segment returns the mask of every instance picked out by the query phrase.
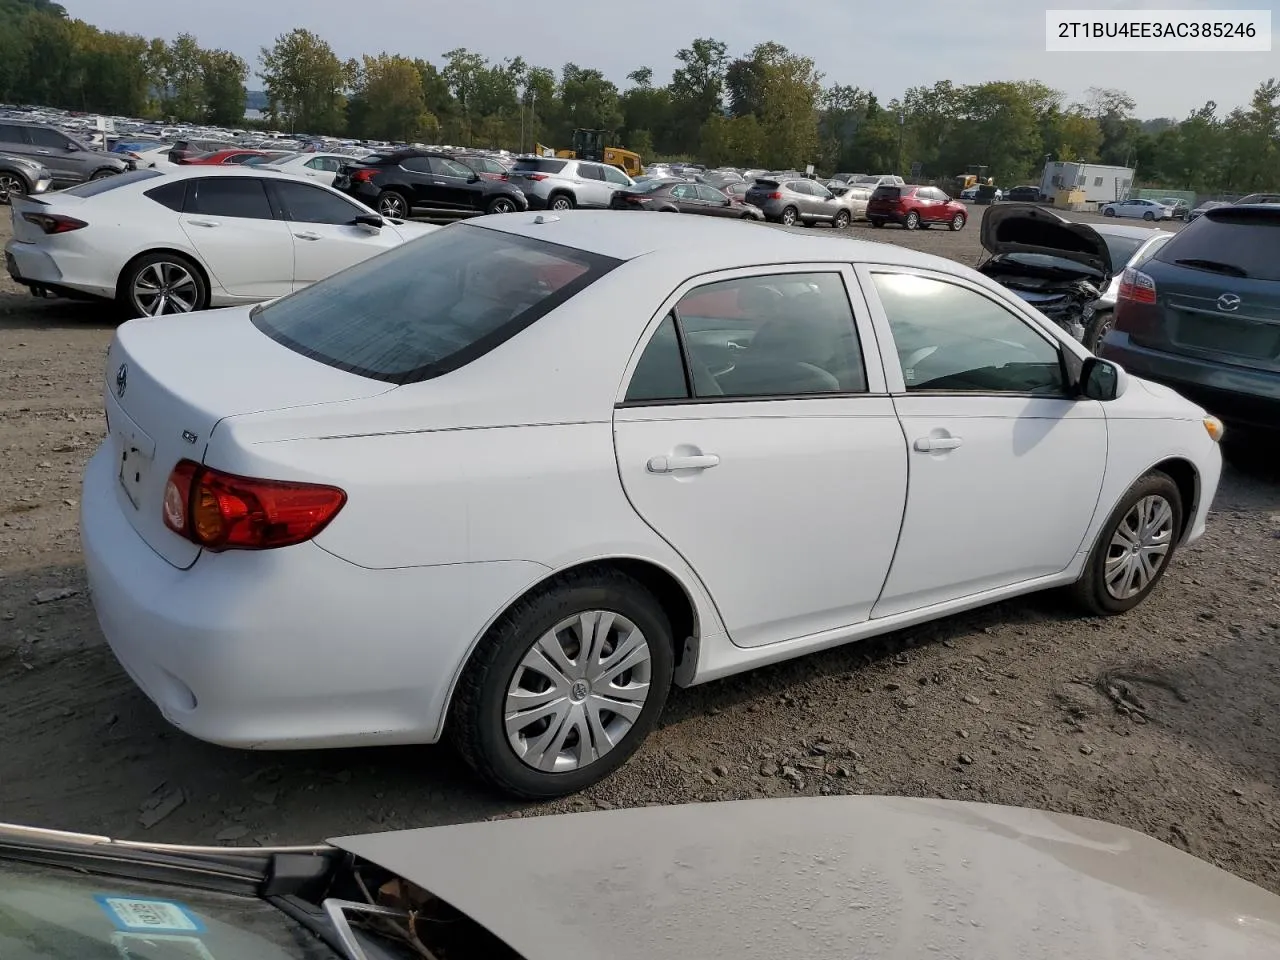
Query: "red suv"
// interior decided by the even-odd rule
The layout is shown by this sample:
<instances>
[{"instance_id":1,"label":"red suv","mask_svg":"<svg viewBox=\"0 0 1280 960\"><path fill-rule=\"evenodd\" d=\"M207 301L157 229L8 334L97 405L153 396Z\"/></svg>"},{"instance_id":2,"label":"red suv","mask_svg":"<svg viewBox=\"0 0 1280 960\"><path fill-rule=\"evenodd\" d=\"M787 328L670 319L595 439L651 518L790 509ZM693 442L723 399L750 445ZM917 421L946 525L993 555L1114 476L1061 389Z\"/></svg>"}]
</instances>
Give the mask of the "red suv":
<instances>
[{"instance_id":1,"label":"red suv","mask_svg":"<svg viewBox=\"0 0 1280 960\"><path fill-rule=\"evenodd\" d=\"M873 227L883 227L886 222L894 222L912 230L935 223L946 224L953 232L962 229L967 221L967 210L964 204L951 198L939 188L927 186L897 185L880 185L874 190L868 203L866 215Z\"/></svg>"}]
</instances>

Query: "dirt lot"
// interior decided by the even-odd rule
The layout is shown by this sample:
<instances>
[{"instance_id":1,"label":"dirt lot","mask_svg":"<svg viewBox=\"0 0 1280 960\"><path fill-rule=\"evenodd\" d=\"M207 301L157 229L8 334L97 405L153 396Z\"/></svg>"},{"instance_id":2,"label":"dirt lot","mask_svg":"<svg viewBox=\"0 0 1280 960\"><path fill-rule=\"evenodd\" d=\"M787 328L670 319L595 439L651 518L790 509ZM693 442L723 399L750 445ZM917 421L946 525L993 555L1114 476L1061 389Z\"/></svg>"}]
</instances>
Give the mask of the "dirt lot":
<instances>
[{"instance_id":1,"label":"dirt lot","mask_svg":"<svg viewBox=\"0 0 1280 960\"><path fill-rule=\"evenodd\" d=\"M79 471L104 429L98 393L113 318L100 307L30 299L0 279L0 740L0 819L139 838L194 842L299 842L355 832L571 809L804 793L879 793L935 796L1047 807L1133 826L1280 892L1280 527L1280 477L1228 470L1205 539L1179 555L1157 596L1126 618L1080 619L1051 596L1031 598L673 695L663 726L619 775L586 795L542 807L514 804L480 792L447 747L256 755L204 745L170 729L118 668L99 634L85 592L76 532ZM883 229L875 237L975 262L979 253L976 224L959 234ZM0 213L0 244L8 237L8 218Z\"/></svg>"}]
</instances>

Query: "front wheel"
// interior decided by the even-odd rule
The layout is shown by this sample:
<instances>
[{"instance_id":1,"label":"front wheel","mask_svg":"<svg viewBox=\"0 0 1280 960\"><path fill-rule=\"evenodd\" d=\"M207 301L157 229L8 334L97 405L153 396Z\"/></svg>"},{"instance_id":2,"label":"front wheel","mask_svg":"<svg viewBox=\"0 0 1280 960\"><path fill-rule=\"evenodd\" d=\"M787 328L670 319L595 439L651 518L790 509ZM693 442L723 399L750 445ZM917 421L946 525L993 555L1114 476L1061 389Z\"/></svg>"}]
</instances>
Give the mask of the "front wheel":
<instances>
[{"instance_id":1,"label":"front wheel","mask_svg":"<svg viewBox=\"0 0 1280 960\"><path fill-rule=\"evenodd\" d=\"M909 230L915 230L919 228L921 220L917 211L910 211L906 216L904 223L905 228Z\"/></svg>"},{"instance_id":2,"label":"front wheel","mask_svg":"<svg viewBox=\"0 0 1280 960\"><path fill-rule=\"evenodd\" d=\"M1150 222L1155 220L1155 216L1153 212L1149 211L1145 211L1143 215L1143 219Z\"/></svg>"},{"instance_id":3,"label":"front wheel","mask_svg":"<svg viewBox=\"0 0 1280 960\"><path fill-rule=\"evenodd\" d=\"M208 308L209 291L201 272L190 260L176 253L161 252L140 257L127 267L119 282L117 298L133 318L188 313Z\"/></svg>"},{"instance_id":4,"label":"front wheel","mask_svg":"<svg viewBox=\"0 0 1280 960\"><path fill-rule=\"evenodd\" d=\"M964 214L958 213L950 220L950 230L954 232L962 230L966 223L966 218Z\"/></svg>"},{"instance_id":5,"label":"front wheel","mask_svg":"<svg viewBox=\"0 0 1280 960\"><path fill-rule=\"evenodd\" d=\"M793 207L787 207L782 212L780 216L780 221L783 225L790 226L794 226L798 219L798 211Z\"/></svg>"},{"instance_id":6,"label":"front wheel","mask_svg":"<svg viewBox=\"0 0 1280 960\"><path fill-rule=\"evenodd\" d=\"M851 216L849 212L841 210L837 213L834 220L834 227L837 229L843 229L848 228L851 222Z\"/></svg>"},{"instance_id":7,"label":"front wheel","mask_svg":"<svg viewBox=\"0 0 1280 960\"><path fill-rule=\"evenodd\" d=\"M102 169L94 172L89 179L91 181L97 181L105 179L109 177L117 175L118 171L110 169Z\"/></svg>"},{"instance_id":8,"label":"front wheel","mask_svg":"<svg viewBox=\"0 0 1280 960\"><path fill-rule=\"evenodd\" d=\"M491 627L470 659L458 683L449 721L450 736L464 759L485 781L509 794L530 799L547 799L577 792L605 778L624 763L656 725L671 686L674 663L671 625L662 607L645 587L618 571L572 573L546 589L518 602Z\"/></svg>"},{"instance_id":9,"label":"front wheel","mask_svg":"<svg viewBox=\"0 0 1280 960\"><path fill-rule=\"evenodd\" d=\"M1139 479L1123 497L1102 528L1080 578L1073 587L1075 598L1087 611L1099 616L1123 613L1138 605L1149 595L1163 575L1174 553L1182 528L1183 506L1178 488L1168 475L1154 470Z\"/></svg>"},{"instance_id":10,"label":"front wheel","mask_svg":"<svg viewBox=\"0 0 1280 960\"><path fill-rule=\"evenodd\" d=\"M487 213L492 214L506 214L515 212L516 206L514 202L510 197L500 196L491 200L487 207Z\"/></svg>"},{"instance_id":11,"label":"front wheel","mask_svg":"<svg viewBox=\"0 0 1280 960\"><path fill-rule=\"evenodd\" d=\"M1114 310L1103 310L1094 313L1086 326L1082 343L1088 350L1096 355L1098 350L1114 322Z\"/></svg>"}]
</instances>

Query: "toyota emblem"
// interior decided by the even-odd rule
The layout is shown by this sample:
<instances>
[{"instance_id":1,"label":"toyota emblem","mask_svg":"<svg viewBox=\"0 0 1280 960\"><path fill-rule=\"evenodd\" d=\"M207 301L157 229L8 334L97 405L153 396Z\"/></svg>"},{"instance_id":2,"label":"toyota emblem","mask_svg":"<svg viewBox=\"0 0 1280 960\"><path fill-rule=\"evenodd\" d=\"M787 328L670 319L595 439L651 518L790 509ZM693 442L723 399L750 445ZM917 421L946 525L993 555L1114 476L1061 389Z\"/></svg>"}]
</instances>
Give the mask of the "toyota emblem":
<instances>
[{"instance_id":1,"label":"toyota emblem","mask_svg":"<svg viewBox=\"0 0 1280 960\"><path fill-rule=\"evenodd\" d=\"M1220 310L1227 311L1233 311L1237 309L1241 302L1241 298L1237 295L1233 293L1223 293L1217 300L1217 304Z\"/></svg>"},{"instance_id":2,"label":"toyota emblem","mask_svg":"<svg viewBox=\"0 0 1280 960\"><path fill-rule=\"evenodd\" d=\"M118 369L115 378L115 384L117 397L122 398L127 388L128 368L126 363L122 363Z\"/></svg>"}]
</instances>

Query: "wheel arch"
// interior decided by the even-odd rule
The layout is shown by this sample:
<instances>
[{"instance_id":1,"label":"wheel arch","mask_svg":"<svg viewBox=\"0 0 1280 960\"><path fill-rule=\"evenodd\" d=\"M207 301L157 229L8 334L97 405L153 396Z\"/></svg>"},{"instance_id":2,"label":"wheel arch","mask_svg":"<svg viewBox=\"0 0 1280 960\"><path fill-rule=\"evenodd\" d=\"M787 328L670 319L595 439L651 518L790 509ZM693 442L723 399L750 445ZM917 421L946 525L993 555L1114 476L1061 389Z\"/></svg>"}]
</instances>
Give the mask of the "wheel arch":
<instances>
[{"instance_id":1,"label":"wheel arch","mask_svg":"<svg viewBox=\"0 0 1280 960\"><path fill-rule=\"evenodd\" d=\"M137 261L147 256L155 254L167 254L177 256L191 263L199 272L211 299L213 295L214 283L210 271L198 256L191 252L173 246L159 246L139 251L129 258L121 268L117 277L116 290L117 299L122 295L126 276Z\"/></svg>"},{"instance_id":2,"label":"wheel arch","mask_svg":"<svg viewBox=\"0 0 1280 960\"><path fill-rule=\"evenodd\" d=\"M0 175L8 175L16 177L23 183L28 194L34 188L34 184L26 174L22 170L18 169L0 168Z\"/></svg>"},{"instance_id":3,"label":"wheel arch","mask_svg":"<svg viewBox=\"0 0 1280 960\"><path fill-rule=\"evenodd\" d=\"M472 640L465 654L454 668L437 725L437 738L442 734L451 714L458 683L484 637L509 609L535 595L551 588L561 581L595 571L614 571L629 576L651 593L664 611L671 625L674 663L674 683L684 687L692 680L698 663L702 630L697 605L690 591L670 569L650 559L631 556L612 556L581 561L548 572L502 605Z\"/></svg>"},{"instance_id":4,"label":"wheel arch","mask_svg":"<svg viewBox=\"0 0 1280 960\"><path fill-rule=\"evenodd\" d=\"M1170 457L1152 466L1146 473L1159 472L1168 476L1174 483L1178 489L1182 504L1181 528L1178 533L1178 542L1181 543L1191 528L1192 521L1198 509L1201 485L1199 473L1192 462L1182 457Z\"/></svg>"},{"instance_id":5,"label":"wheel arch","mask_svg":"<svg viewBox=\"0 0 1280 960\"><path fill-rule=\"evenodd\" d=\"M552 189L547 198L547 205L549 209L556 198L561 196L567 197L574 206L577 207L577 198L573 191L567 187L560 186Z\"/></svg>"}]
</instances>

